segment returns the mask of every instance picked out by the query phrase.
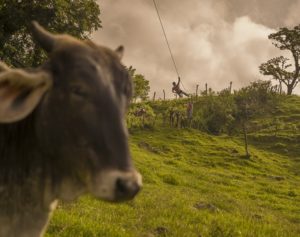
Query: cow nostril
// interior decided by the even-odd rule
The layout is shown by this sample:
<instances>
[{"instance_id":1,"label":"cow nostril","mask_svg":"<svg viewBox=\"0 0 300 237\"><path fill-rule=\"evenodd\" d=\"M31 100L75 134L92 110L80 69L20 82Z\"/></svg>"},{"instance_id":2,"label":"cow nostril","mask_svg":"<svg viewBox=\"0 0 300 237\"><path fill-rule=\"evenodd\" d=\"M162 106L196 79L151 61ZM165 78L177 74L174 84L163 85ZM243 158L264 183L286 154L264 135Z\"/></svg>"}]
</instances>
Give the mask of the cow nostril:
<instances>
[{"instance_id":1,"label":"cow nostril","mask_svg":"<svg viewBox=\"0 0 300 237\"><path fill-rule=\"evenodd\" d=\"M116 188L117 192L122 193L126 194L125 193L127 192L127 184L126 180L122 180L121 178L118 178L116 182Z\"/></svg>"},{"instance_id":2,"label":"cow nostril","mask_svg":"<svg viewBox=\"0 0 300 237\"><path fill-rule=\"evenodd\" d=\"M140 185L138 185L138 183L134 181L126 179L118 178L116 181L116 195L117 199L130 199L134 197L139 191L140 189Z\"/></svg>"}]
</instances>

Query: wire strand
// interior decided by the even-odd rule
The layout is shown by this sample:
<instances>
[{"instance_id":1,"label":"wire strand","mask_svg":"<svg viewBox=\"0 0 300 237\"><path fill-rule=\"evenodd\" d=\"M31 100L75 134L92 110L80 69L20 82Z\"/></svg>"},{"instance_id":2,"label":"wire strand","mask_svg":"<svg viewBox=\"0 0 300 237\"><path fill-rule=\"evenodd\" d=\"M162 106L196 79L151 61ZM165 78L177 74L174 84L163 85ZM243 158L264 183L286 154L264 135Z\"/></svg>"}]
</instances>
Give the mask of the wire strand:
<instances>
[{"instance_id":1,"label":"wire strand","mask_svg":"<svg viewBox=\"0 0 300 237\"><path fill-rule=\"evenodd\" d=\"M167 37L163 24L161 17L159 13L159 11L156 3L155 0L153 0L154 5L156 10L157 16L158 16L161 27L166 41L166 43L168 47L171 58L174 65L175 70L178 77L180 77L179 74L178 70L173 54Z\"/></svg>"}]
</instances>

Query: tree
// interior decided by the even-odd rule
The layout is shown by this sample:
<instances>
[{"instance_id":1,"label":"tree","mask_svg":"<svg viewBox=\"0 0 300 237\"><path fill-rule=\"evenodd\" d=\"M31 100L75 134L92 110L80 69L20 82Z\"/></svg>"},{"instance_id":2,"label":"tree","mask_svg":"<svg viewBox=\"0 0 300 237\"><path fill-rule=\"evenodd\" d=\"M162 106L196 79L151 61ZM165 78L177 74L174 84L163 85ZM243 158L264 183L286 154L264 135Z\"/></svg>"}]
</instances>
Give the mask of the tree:
<instances>
[{"instance_id":1,"label":"tree","mask_svg":"<svg viewBox=\"0 0 300 237\"><path fill-rule=\"evenodd\" d=\"M270 108L273 108L276 102L273 95L272 90L272 86L270 81L256 81L251 83L251 85L240 89L239 91L235 91L234 99L237 107L235 117L237 124L241 126L243 131L244 140L246 157L250 159L250 155L248 147L248 130L249 120L262 113L263 113Z\"/></svg>"},{"instance_id":2,"label":"tree","mask_svg":"<svg viewBox=\"0 0 300 237\"><path fill-rule=\"evenodd\" d=\"M260 72L264 75L271 75L276 80L283 83L287 86L287 94L290 95L292 94L294 88L296 87L300 80L299 74L300 72L299 60L300 54L300 24L292 29L282 28L277 32L269 35L268 38L272 41L273 45L281 50L287 50L291 52L294 63L294 70L290 72L286 70L293 65L287 63L288 59L282 56L270 60L266 63L263 63L260 67Z\"/></svg>"},{"instance_id":3,"label":"tree","mask_svg":"<svg viewBox=\"0 0 300 237\"><path fill-rule=\"evenodd\" d=\"M145 101L148 97L149 91L150 93L150 88L149 81L145 79L145 77L141 74L135 74L136 70L131 65L128 69L128 71L133 81L133 89L134 87L133 95L132 97L135 102L138 99L142 99L140 100Z\"/></svg>"},{"instance_id":4,"label":"tree","mask_svg":"<svg viewBox=\"0 0 300 237\"><path fill-rule=\"evenodd\" d=\"M288 88L293 87L293 90L297 84L296 82L292 87L293 81L293 73L286 70L293 65L288 63L289 59L282 56L280 56L267 61L266 63L261 64L259 68L261 73L264 75L272 76L274 80L275 80L279 81L279 85L281 89L282 83L286 85L287 87Z\"/></svg>"},{"instance_id":5,"label":"tree","mask_svg":"<svg viewBox=\"0 0 300 237\"><path fill-rule=\"evenodd\" d=\"M91 33L101 27L101 22L99 18L100 10L96 0L50 0L36 1L20 0L16 1L6 0L1 0L0 5L0 58L8 64L16 67L37 66L46 58L43 52L33 41L30 33L31 21L36 20L43 26L54 33L67 33L81 39L87 39Z\"/></svg>"}]
</instances>

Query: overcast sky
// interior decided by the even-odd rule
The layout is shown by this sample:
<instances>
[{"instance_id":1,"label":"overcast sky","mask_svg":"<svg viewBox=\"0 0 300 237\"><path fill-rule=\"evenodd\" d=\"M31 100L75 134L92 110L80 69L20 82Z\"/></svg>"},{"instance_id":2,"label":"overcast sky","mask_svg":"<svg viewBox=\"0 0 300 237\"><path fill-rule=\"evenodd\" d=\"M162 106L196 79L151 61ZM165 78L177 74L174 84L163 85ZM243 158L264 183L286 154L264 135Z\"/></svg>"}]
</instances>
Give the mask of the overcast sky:
<instances>
[{"instance_id":1,"label":"overcast sky","mask_svg":"<svg viewBox=\"0 0 300 237\"><path fill-rule=\"evenodd\" d=\"M251 81L265 77L259 75L258 66L272 57L278 56L283 53L274 47L266 37L271 33L284 26L292 26L300 24L300 0L177 0L156 0L184 87L190 93L194 93L197 84L203 89L206 82L215 90L219 90L228 86L230 81L233 81L233 87L238 88L247 84ZM162 90L165 89L168 96L172 96L171 89L171 82L177 80L177 76L169 54L152 0L98 0L100 7L102 24L103 28L93 34L93 39L99 44L115 48L119 45L125 45L125 55L123 61L125 65L134 67L150 81L151 91L156 91L158 96L162 98Z\"/></svg>"}]
</instances>

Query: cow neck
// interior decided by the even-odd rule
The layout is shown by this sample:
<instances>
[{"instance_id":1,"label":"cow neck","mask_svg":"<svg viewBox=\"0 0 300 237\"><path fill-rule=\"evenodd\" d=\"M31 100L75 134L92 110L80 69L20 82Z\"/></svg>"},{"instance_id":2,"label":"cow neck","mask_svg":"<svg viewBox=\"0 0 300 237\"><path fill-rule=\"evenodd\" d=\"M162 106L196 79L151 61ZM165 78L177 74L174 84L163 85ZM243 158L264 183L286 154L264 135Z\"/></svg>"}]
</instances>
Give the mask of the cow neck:
<instances>
[{"instance_id":1,"label":"cow neck","mask_svg":"<svg viewBox=\"0 0 300 237\"><path fill-rule=\"evenodd\" d=\"M33 113L32 115L23 120L22 121L10 124L0 124L0 160L1 164L0 169L0 184L9 184L11 181L15 184L20 184L24 183L27 179L31 178L31 175L36 175L43 170L41 159L39 156L38 146L38 142L36 138L35 125L34 121L35 117Z\"/></svg>"}]
</instances>

